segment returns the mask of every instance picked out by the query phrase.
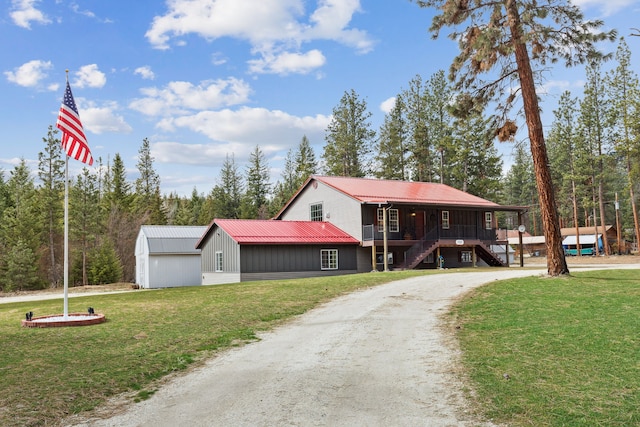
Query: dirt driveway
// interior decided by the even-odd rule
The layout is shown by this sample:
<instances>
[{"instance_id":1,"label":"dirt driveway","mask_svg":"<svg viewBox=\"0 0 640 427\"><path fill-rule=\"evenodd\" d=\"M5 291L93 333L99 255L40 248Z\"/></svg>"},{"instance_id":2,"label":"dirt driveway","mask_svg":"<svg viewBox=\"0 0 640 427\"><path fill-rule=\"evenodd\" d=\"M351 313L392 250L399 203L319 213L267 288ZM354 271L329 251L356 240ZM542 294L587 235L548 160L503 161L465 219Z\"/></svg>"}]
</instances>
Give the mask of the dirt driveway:
<instances>
[{"instance_id":1,"label":"dirt driveway","mask_svg":"<svg viewBox=\"0 0 640 427\"><path fill-rule=\"evenodd\" d=\"M86 426L359 426L484 426L466 412L461 386L453 373L459 357L449 336L441 327L438 317L457 296L488 281L539 274L543 271L512 268L473 273L454 273L408 279L354 293L334 300L269 333L262 334L260 341L222 353L199 368L172 380L146 401L128 406L108 419L69 419L67 425Z\"/></svg>"}]
</instances>

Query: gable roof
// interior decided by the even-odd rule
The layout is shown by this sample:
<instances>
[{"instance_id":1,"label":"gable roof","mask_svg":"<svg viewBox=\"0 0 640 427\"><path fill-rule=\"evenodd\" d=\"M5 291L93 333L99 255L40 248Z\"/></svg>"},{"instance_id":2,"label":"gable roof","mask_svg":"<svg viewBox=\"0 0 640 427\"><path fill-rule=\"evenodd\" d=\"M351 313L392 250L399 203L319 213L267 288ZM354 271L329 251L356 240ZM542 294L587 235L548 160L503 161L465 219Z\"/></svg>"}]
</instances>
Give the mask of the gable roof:
<instances>
[{"instance_id":1,"label":"gable roof","mask_svg":"<svg viewBox=\"0 0 640 427\"><path fill-rule=\"evenodd\" d=\"M320 182L354 199L363 204L371 204L386 203L435 205L453 207L463 207L484 208L494 210L525 211L527 207L517 206L504 206L454 188L444 184L429 182L416 182L393 180L383 180L366 178L338 177L312 175L282 209L275 218L280 217L303 189L315 182Z\"/></svg>"},{"instance_id":2,"label":"gable roof","mask_svg":"<svg viewBox=\"0 0 640 427\"><path fill-rule=\"evenodd\" d=\"M196 247L196 244L207 228L206 226L170 226L148 225L142 225L140 231L141 234L145 236L151 254L158 254L162 253L169 254L186 254L201 253Z\"/></svg>"},{"instance_id":3,"label":"gable roof","mask_svg":"<svg viewBox=\"0 0 640 427\"><path fill-rule=\"evenodd\" d=\"M215 219L197 244L196 248L201 248L204 243L215 227L221 228L235 241L240 244L346 244L359 244L359 241L329 222L311 221L252 220L230 219Z\"/></svg>"}]
</instances>

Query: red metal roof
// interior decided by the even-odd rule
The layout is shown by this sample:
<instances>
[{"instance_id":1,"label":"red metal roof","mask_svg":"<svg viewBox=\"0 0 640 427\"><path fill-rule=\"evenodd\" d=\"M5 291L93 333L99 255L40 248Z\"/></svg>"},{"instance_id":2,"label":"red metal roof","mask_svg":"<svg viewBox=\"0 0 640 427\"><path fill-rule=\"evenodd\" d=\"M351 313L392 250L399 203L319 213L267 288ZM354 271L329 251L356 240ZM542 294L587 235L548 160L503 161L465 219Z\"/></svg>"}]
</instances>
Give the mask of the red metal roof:
<instances>
[{"instance_id":1,"label":"red metal roof","mask_svg":"<svg viewBox=\"0 0 640 427\"><path fill-rule=\"evenodd\" d=\"M427 182L412 182L393 180L384 180L361 178L320 176L312 176L311 178L324 183L364 203L412 203L482 207L498 207L498 204L462 191L444 184Z\"/></svg>"},{"instance_id":2,"label":"red metal roof","mask_svg":"<svg viewBox=\"0 0 640 427\"><path fill-rule=\"evenodd\" d=\"M357 244L360 242L329 222L311 221L253 220L223 219L215 219L211 226L216 225L222 229L240 244L349 244Z\"/></svg>"}]
</instances>

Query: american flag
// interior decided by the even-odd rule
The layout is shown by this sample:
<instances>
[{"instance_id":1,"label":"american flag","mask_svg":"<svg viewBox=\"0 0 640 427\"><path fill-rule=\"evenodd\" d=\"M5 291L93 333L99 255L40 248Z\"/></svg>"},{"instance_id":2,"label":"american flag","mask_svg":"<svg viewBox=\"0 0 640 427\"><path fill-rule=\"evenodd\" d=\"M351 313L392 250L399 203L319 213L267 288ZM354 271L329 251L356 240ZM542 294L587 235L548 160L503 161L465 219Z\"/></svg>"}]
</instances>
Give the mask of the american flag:
<instances>
[{"instance_id":1,"label":"american flag","mask_svg":"<svg viewBox=\"0 0 640 427\"><path fill-rule=\"evenodd\" d=\"M63 101L59 111L59 115L56 125L62 132L62 147L68 156L80 161L89 165L93 165L93 160L83 129L75 102L70 87L68 80L67 83Z\"/></svg>"}]
</instances>

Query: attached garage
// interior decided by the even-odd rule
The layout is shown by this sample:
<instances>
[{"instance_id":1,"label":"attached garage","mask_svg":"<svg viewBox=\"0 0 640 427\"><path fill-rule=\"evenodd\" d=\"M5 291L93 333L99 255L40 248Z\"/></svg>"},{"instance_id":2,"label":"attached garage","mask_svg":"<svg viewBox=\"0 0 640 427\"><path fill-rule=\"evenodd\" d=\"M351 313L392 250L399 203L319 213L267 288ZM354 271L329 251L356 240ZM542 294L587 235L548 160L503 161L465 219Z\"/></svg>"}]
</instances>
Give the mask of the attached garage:
<instances>
[{"instance_id":1,"label":"attached garage","mask_svg":"<svg viewBox=\"0 0 640 427\"><path fill-rule=\"evenodd\" d=\"M319 221L242 220L224 219L215 219L203 235L196 248L202 249L202 285L230 283L259 280L298 278L349 274L357 272L357 252L359 241L330 223Z\"/></svg>"},{"instance_id":2,"label":"attached garage","mask_svg":"<svg viewBox=\"0 0 640 427\"><path fill-rule=\"evenodd\" d=\"M136 284L143 288L160 288L190 286L196 286L201 284L201 249L196 249L196 245L207 228L206 226L168 226L142 225L136 243L135 253L136 259Z\"/></svg>"}]
</instances>

